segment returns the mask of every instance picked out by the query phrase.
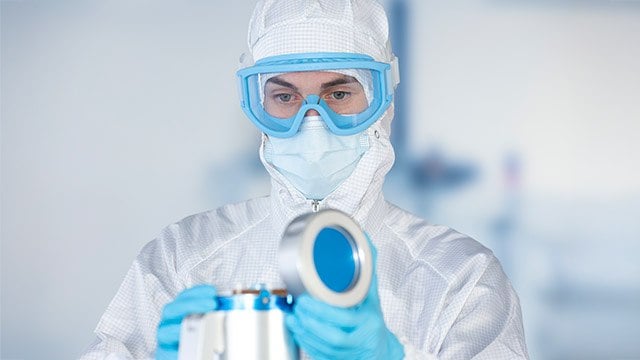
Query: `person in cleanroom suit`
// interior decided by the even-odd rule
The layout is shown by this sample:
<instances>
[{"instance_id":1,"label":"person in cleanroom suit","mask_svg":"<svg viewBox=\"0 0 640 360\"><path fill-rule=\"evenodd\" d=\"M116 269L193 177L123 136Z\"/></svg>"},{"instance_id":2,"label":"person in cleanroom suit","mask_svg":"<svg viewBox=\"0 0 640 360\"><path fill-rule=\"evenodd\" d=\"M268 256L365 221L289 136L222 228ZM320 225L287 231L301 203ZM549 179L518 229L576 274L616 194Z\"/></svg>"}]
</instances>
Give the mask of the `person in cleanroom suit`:
<instances>
[{"instance_id":1,"label":"person in cleanroom suit","mask_svg":"<svg viewBox=\"0 0 640 360\"><path fill-rule=\"evenodd\" d=\"M374 281L364 303L350 308L337 308L303 294L296 301L293 313L287 316L286 325L306 357L321 359L527 359L519 300L493 253L472 239L449 228L431 224L385 201L382 191L384 179L395 159L390 139L390 127L394 112L393 90L398 81L397 63L389 42L387 18L382 7L373 0L259 0L250 21L248 43L250 50L238 75L242 91L241 105L248 118L263 132L259 157L272 178L270 195L187 217L165 229L140 252L95 330L97 338L82 359L120 359L139 358L176 359L181 321L187 315L215 310L215 292L240 285L268 284L275 288L284 287L277 268L277 247L286 225L300 214L331 208L346 212L366 231L377 252Z\"/></svg>"}]
</instances>

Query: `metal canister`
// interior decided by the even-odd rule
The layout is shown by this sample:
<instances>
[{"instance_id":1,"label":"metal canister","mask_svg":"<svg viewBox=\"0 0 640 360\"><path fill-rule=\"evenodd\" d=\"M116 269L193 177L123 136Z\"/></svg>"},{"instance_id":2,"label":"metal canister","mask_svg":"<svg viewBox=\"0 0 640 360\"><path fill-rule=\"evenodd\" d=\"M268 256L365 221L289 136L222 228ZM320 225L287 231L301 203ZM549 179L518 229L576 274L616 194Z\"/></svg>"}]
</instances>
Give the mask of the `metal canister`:
<instances>
[{"instance_id":1,"label":"metal canister","mask_svg":"<svg viewBox=\"0 0 640 360\"><path fill-rule=\"evenodd\" d=\"M293 298L283 290L268 290L263 288L258 290L252 289L235 291L215 297L218 304L217 310L206 314L195 315L185 318L182 323L179 353L178 360L273 360L278 359L295 360L299 359L299 350L285 326L284 315L292 310Z\"/></svg>"},{"instance_id":2,"label":"metal canister","mask_svg":"<svg viewBox=\"0 0 640 360\"><path fill-rule=\"evenodd\" d=\"M268 290L264 286L253 289L222 293L216 298L217 310L204 314L189 316L182 321L178 360L272 360L276 359L299 360L300 352L284 323L285 314L292 311L294 297L306 293L333 306L350 307L361 303L368 294L373 272L373 254L366 235L355 221L346 214L336 210L327 209L316 213L305 214L293 220L286 229L279 247L279 272L288 290Z\"/></svg>"}]
</instances>

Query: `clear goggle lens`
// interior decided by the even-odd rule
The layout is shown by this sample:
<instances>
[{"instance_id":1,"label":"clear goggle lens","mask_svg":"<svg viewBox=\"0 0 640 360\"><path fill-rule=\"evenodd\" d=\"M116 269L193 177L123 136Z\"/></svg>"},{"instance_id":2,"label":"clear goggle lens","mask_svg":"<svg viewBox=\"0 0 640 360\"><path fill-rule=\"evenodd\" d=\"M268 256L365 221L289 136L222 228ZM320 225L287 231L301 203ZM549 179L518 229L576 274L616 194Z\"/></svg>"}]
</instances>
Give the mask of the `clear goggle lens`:
<instances>
[{"instance_id":1,"label":"clear goggle lens","mask_svg":"<svg viewBox=\"0 0 640 360\"><path fill-rule=\"evenodd\" d=\"M360 70L350 69L344 71L336 72L326 71L320 72L270 73L258 75L261 88L261 98L262 106L267 114L279 119L287 119L295 116L305 104L321 102L334 112L341 115L359 114L367 110L372 91L371 76L367 70ZM298 87L303 86L308 84L312 85L307 88ZM350 73L357 76L346 75Z\"/></svg>"},{"instance_id":2,"label":"clear goggle lens","mask_svg":"<svg viewBox=\"0 0 640 360\"><path fill-rule=\"evenodd\" d=\"M387 81L388 64L376 62L370 59L348 62L343 59L320 59L315 58L315 62L308 58L301 60L299 55L289 60L272 61L268 59L253 66L239 71L238 74L242 99L241 106L250 119L264 132L275 137L289 137L295 135L304 116L311 111L315 111L327 124L330 130L339 135L351 135L366 129L388 108L392 97ZM357 67L349 65L363 65Z\"/></svg>"}]
</instances>

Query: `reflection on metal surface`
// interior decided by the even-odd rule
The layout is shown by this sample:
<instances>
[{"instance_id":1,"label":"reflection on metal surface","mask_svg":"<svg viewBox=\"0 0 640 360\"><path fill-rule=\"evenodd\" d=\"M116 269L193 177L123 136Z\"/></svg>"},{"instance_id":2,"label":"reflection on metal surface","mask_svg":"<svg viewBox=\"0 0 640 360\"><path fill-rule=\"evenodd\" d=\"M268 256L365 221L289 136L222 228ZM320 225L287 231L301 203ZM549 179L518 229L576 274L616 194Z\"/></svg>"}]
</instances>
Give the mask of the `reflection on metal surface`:
<instances>
[{"instance_id":1,"label":"reflection on metal surface","mask_svg":"<svg viewBox=\"0 0 640 360\"><path fill-rule=\"evenodd\" d=\"M233 295L215 297L218 304L217 310L209 313L190 316L182 320L178 360L296 360L300 357L299 350L285 326L284 319L285 314L292 311L293 299L280 289L277 293L262 289L251 288L239 291L232 291Z\"/></svg>"}]
</instances>

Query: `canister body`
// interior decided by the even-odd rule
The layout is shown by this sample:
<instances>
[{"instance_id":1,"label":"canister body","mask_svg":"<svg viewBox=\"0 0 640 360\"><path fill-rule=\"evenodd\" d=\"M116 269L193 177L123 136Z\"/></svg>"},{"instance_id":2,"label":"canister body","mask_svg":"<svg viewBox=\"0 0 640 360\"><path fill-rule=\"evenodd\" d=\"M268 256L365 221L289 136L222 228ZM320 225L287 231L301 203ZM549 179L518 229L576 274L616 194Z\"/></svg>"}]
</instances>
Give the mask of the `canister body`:
<instances>
[{"instance_id":1,"label":"canister body","mask_svg":"<svg viewBox=\"0 0 640 360\"><path fill-rule=\"evenodd\" d=\"M230 360L241 359L263 359L267 360L284 359L298 359L298 351L284 324L284 312L280 310L257 311L253 310L233 310L226 312L225 331L227 337L225 345L226 349L226 356L221 358Z\"/></svg>"},{"instance_id":2,"label":"canister body","mask_svg":"<svg viewBox=\"0 0 640 360\"><path fill-rule=\"evenodd\" d=\"M191 316L183 320L179 352L179 360L273 360L278 359L295 360L299 359L299 350L285 326L284 319L286 312L290 311L292 303L291 297L276 296L263 291L259 294L239 294L231 296L218 297L219 309L215 311L202 315Z\"/></svg>"}]
</instances>

